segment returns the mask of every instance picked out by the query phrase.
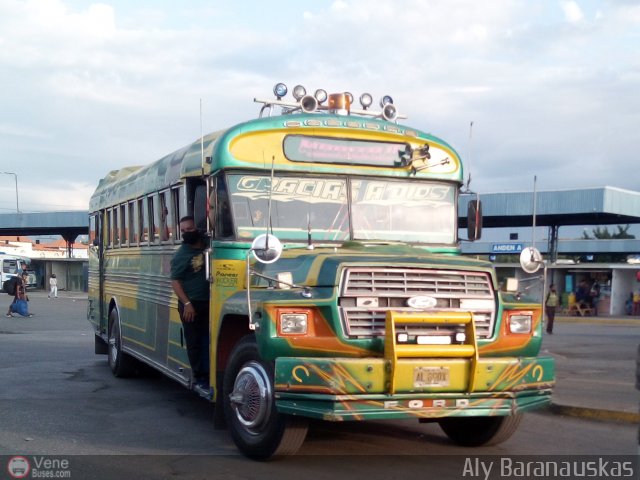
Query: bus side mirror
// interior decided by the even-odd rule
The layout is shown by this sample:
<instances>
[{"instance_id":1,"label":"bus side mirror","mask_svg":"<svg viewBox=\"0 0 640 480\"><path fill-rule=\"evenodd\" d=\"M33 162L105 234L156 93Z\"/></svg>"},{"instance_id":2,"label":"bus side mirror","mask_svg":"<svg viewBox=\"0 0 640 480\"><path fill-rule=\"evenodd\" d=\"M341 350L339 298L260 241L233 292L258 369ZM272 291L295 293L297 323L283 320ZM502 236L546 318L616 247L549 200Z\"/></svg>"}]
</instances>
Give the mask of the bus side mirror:
<instances>
[{"instance_id":1,"label":"bus side mirror","mask_svg":"<svg viewBox=\"0 0 640 480\"><path fill-rule=\"evenodd\" d=\"M467 237L469 241L473 241L481 239L482 227L482 207L480 199L475 199L468 202L467 221Z\"/></svg>"},{"instance_id":2,"label":"bus side mirror","mask_svg":"<svg viewBox=\"0 0 640 480\"><path fill-rule=\"evenodd\" d=\"M283 251L283 247L279 239L275 236L271 234L262 234L255 238L252 244L251 249L256 260L262 263L267 264L276 262L280 257Z\"/></svg>"},{"instance_id":3,"label":"bus side mirror","mask_svg":"<svg viewBox=\"0 0 640 480\"><path fill-rule=\"evenodd\" d=\"M195 187L193 202L193 212L194 222L197 230L205 232L207 228L207 206L208 202L206 185L202 184Z\"/></svg>"}]
</instances>

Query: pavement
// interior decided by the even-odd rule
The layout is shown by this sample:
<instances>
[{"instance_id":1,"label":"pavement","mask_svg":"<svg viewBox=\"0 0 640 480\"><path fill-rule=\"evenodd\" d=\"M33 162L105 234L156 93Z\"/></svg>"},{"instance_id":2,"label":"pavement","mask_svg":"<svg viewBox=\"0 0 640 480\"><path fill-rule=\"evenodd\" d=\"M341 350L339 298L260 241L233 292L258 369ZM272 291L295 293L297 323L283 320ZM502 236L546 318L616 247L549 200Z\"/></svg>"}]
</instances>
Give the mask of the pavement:
<instances>
[{"instance_id":1,"label":"pavement","mask_svg":"<svg viewBox=\"0 0 640 480\"><path fill-rule=\"evenodd\" d=\"M556 316L553 335L544 334L542 348L540 354L552 356L556 362L556 383L549 411L554 414L612 422L640 424L639 402L640 392L635 388L636 374L636 364L640 339L640 317L576 317ZM59 291L59 297L73 301L87 300L86 293ZM28 294L46 298L47 291L37 290Z\"/></svg>"},{"instance_id":2,"label":"pavement","mask_svg":"<svg viewBox=\"0 0 640 480\"><path fill-rule=\"evenodd\" d=\"M640 317L601 317L556 317L553 335L544 334L541 354L552 356L556 362L556 384L549 410L555 414L607 421L640 424L639 404L640 394L635 387L637 353L640 340Z\"/></svg>"}]
</instances>

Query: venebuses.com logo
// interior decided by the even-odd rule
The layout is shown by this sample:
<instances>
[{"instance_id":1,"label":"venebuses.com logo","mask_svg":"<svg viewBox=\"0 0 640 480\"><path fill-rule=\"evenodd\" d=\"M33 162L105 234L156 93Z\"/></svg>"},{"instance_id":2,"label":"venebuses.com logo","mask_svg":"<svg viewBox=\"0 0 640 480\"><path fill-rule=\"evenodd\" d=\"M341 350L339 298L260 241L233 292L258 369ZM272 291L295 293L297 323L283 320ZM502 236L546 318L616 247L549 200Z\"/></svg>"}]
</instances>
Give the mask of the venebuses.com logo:
<instances>
[{"instance_id":1,"label":"venebuses.com logo","mask_svg":"<svg viewBox=\"0 0 640 480\"><path fill-rule=\"evenodd\" d=\"M7 465L7 470L9 474L12 478L19 479L26 478L29 474L31 470L31 466L27 458L20 456L15 456L10 458Z\"/></svg>"},{"instance_id":2,"label":"venebuses.com logo","mask_svg":"<svg viewBox=\"0 0 640 480\"><path fill-rule=\"evenodd\" d=\"M70 460L66 458L53 458L45 456L32 456L28 458L24 456L17 455L9 458L7 465L7 471L11 479L38 478L47 478L66 479L71 478Z\"/></svg>"}]
</instances>

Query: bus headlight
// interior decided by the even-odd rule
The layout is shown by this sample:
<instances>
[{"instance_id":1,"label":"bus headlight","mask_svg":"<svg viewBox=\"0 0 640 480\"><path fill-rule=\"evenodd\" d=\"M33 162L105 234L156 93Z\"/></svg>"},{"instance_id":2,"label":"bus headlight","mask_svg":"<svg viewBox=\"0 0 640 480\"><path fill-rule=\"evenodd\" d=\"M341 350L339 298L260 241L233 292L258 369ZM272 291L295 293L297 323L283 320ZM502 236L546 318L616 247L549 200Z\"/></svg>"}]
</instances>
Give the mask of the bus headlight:
<instances>
[{"instance_id":1,"label":"bus headlight","mask_svg":"<svg viewBox=\"0 0 640 480\"><path fill-rule=\"evenodd\" d=\"M311 316L310 312L297 311L295 312L279 312L278 321L278 335L307 335L309 320Z\"/></svg>"},{"instance_id":2,"label":"bus headlight","mask_svg":"<svg viewBox=\"0 0 640 480\"><path fill-rule=\"evenodd\" d=\"M510 333L525 334L531 333L532 329L532 316L530 315L517 314L509 316L509 329Z\"/></svg>"}]
</instances>

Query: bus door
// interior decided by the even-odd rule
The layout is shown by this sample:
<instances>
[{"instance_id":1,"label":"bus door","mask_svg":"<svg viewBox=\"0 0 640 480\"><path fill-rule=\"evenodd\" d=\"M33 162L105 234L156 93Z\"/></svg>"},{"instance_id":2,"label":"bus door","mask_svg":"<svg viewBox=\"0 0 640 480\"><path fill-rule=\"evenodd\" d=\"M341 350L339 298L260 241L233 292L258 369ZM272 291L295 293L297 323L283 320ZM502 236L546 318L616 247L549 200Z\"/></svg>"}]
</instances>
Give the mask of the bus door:
<instances>
[{"instance_id":1,"label":"bus door","mask_svg":"<svg viewBox=\"0 0 640 480\"><path fill-rule=\"evenodd\" d=\"M105 237L105 232L108 232L104 225L105 219L106 211L102 211L90 216L89 261L89 290L88 295L90 300L88 313L89 319L94 326L97 332L104 334L108 334L107 315L104 298L104 254L105 244L109 241Z\"/></svg>"}]
</instances>

